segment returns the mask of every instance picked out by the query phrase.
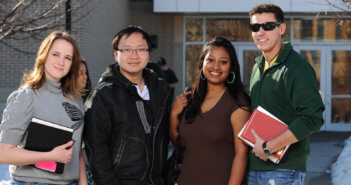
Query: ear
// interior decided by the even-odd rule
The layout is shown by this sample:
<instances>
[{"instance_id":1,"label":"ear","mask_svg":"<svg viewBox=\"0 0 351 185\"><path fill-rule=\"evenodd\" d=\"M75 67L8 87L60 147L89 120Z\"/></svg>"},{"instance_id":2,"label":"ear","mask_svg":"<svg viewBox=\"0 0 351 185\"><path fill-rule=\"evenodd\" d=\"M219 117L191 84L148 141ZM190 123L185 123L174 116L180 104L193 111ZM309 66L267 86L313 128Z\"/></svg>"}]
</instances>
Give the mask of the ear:
<instances>
[{"instance_id":1,"label":"ear","mask_svg":"<svg viewBox=\"0 0 351 185\"><path fill-rule=\"evenodd\" d=\"M280 35L282 35L283 36L286 30L287 25L285 24L287 23L283 23L279 26L280 30Z\"/></svg>"},{"instance_id":2,"label":"ear","mask_svg":"<svg viewBox=\"0 0 351 185\"><path fill-rule=\"evenodd\" d=\"M119 62L117 60L118 54L117 50L113 50L113 54L115 61Z\"/></svg>"}]
</instances>

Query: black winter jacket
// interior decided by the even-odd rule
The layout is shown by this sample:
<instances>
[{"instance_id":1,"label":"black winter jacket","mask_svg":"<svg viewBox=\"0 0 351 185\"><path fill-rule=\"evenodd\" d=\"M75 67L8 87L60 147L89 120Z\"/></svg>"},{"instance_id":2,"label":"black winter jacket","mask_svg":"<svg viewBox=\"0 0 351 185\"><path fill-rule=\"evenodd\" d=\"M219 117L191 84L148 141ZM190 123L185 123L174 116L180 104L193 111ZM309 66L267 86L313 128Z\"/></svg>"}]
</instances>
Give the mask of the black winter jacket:
<instances>
[{"instance_id":1,"label":"black winter jacket","mask_svg":"<svg viewBox=\"0 0 351 185\"><path fill-rule=\"evenodd\" d=\"M101 78L97 86L90 94L85 103L85 119L84 136L88 159L95 184L100 185L142 185L146 184L159 185L164 185L164 174L169 142L168 135L170 106L167 101L169 95L170 89L166 82L148 69L143 69L143 78L149 90L150 100L148 104L138 95L136 87L120 73L118 64L114 64L109 66Z\"/></svg>"}]
</instances>

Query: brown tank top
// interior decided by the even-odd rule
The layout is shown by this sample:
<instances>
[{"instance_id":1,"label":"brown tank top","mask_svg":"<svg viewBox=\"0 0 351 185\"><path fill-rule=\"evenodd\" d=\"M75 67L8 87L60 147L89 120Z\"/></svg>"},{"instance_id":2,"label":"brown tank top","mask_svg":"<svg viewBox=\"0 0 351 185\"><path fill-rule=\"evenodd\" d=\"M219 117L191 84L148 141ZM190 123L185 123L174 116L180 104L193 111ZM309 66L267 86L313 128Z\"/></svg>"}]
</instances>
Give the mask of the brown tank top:
<instances>
[{"instance_id":1,"label":"brown tank top","mask_svg":"<svg viewBox=\"0 0 351 185\"><path fill-rule=\"evenodd\" d=\"M185 146L185 150L182 169L178 181L178 185L227 185L229 180L234 157L234 140L233 129L231 125L230 119L232 112L236 110L238 106L227 90L225 92L215 106L207 112L197 115L194 122L190 124L186 124L184 120L180 123L180 136Z\"/></svg>"}]
</instances>

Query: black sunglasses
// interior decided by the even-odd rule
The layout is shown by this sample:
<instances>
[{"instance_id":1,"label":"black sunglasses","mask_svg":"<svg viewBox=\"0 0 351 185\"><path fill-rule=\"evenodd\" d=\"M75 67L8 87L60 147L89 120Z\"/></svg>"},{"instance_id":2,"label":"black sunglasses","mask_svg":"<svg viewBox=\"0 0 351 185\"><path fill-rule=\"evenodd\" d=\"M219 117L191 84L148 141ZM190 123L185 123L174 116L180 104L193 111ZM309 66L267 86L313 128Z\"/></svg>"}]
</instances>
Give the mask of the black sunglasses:
<instances>
[{"instance_id":1,"label":"black sunglasses","mask_svg":"<svg viewBox=\"0 0 351 185\"><path fill-rule=\"evenodd\" d=\"M275 27L280 25L283 23L279 22L264 22L266 23L258 24L249 24L249 26L252 32L258 32L261 26L262 26L263 30L267 31L271 31L271 30L275 29Z\"/></svg>"}]
</instances>

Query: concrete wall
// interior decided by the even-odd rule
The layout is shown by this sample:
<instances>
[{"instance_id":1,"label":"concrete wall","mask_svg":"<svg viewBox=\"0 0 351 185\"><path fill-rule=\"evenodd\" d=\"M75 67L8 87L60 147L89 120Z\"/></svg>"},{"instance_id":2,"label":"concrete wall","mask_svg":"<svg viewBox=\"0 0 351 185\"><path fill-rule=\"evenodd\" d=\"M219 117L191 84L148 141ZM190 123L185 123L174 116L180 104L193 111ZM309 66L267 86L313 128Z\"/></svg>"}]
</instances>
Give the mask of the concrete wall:
<instances>
[{"instance_id":1,"label":"concrete wall","mask_svg":"<svg viewBox=\"0 0 351 185\"><path fill-rule=\"evenodd\" d=\"M339 11L341 10L332 7L324 0L251 0L247 1L239 0L154 0L154 12L194 12L203 13L207 12L212 13L218 12L239 13L248 12L254 7L259 4L264 3L273 3L278 5L286 12L314 12L335 11ZM330 0L330 2L338 2L342 0Z\"/></svg>"}]
</instances>

